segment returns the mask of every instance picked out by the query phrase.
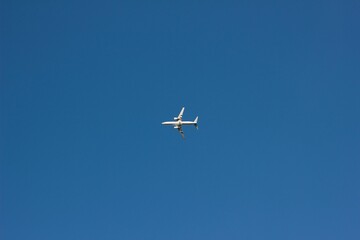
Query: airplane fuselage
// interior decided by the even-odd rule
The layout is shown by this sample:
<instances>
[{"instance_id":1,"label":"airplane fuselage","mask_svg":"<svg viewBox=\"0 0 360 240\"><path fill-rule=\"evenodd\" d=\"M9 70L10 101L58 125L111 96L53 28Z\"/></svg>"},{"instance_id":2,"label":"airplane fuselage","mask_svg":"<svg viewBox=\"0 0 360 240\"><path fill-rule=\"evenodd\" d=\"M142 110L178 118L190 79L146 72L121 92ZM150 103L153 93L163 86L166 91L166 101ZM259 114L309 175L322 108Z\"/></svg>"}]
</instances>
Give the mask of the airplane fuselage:
<instances>
[{"instance_id":1,"label":"airplane fuselage","mask_svg":"<svg viewBox=\"0 0 360 240\"><path fill-rule=\"evenodd\" d=\"M175 126L190 125L196 125L196 122L192 121L183 121L179 120L177 121L170 121L162 122L162 125L171 125Z\"/></svg>"}]
</instances>

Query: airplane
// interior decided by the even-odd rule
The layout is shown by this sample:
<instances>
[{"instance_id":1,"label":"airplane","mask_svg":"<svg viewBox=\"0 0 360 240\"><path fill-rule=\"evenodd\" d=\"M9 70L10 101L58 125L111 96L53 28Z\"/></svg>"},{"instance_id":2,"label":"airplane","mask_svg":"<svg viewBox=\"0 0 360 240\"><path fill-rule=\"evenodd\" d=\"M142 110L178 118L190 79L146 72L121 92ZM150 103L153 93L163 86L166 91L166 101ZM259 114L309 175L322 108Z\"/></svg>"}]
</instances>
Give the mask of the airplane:
<instances>
[{"instance_id":1,"label":"airplane","mask_svg":"<svg viewBox=\"0 0 360 240\"><path fill-rule=\"evenodd\" d=\"M178 130L182 137L182 138L186 138L184 136L184 131L183 133L182 126L185 125L194 125L198 130L198 117L196 117L194 121L183 121L182 118L185 108L186 107L183 107L180 112L178 116L179 117L174 117L174 121L170 121L162 122L162 125L170 125L174 126L174 128Z\"/></svg>"}]
</instances>

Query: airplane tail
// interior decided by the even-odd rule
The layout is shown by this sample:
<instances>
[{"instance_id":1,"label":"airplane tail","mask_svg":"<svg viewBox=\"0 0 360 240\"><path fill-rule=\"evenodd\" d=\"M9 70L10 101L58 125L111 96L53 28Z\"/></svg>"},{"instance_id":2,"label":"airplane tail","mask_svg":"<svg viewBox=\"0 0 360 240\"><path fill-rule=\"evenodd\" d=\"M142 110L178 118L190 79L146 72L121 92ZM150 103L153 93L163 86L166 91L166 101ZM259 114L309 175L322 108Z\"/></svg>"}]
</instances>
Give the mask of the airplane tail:
<instances>
[{"instance_id":1,"label":"airplane tail","mask_svg":"<svg viewBox=\"0 0 360 240\"><path fill-rule=\"evenodd\" d=\"M197 130L198 128L198 116L197 116L194 121L194 125L196 128Z\"/></svg>"}]
</instances>

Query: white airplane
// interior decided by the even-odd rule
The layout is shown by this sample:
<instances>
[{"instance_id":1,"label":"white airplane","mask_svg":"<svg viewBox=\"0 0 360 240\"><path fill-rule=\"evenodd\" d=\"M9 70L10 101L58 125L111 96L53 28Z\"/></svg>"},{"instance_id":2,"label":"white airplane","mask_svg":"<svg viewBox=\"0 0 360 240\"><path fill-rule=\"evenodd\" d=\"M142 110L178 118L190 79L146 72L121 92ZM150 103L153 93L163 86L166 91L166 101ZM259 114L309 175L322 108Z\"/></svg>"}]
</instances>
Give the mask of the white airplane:
<instances>
[{"instance_id":1,"label":"white airplane","mask_svg":"<svg viewBox=\"0 0 360 240\"><path fill-rule=\"evenodd\" d=\"M179 113L178 117L174 117L174 120L176 121L170 121L162 122L162 125L170 125L174 126L174 128L178 130L182 137L183 138L184 138L184 134L182 128L183 125L194 125L198 130L198 117L196 117L194 121L183 121L182 118L185 108L183 107L181 110L180 115Z\"/></svg>"}]
</instances>

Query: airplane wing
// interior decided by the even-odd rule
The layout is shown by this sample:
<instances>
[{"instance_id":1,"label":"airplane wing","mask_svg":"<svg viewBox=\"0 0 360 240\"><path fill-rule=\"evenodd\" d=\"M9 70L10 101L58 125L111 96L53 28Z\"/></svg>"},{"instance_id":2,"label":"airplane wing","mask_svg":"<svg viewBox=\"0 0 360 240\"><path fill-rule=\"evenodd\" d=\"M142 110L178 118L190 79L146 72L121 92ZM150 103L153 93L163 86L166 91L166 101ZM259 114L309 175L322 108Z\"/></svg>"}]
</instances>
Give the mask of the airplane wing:
<instances>
[{"instance_id":1,"label":"airplane wing","mask_svg":"<svg viewBox=\"0 0 360 240\"><path fill-rule=\"evenodd\" d=\"M183 107L181 110L181 111L178 116L178 119L182 120L182 118L184 111L185 108Z\"/></svg>"},{"instance_id":2,"label":"airplane wing","mask_svg":"<svg viewBox=\"0 0 360 240\"><path fill-rule=\"evenodd\" d=\"M181 126L177 128L183 139L185 138L184 135L184 133Z\"/></svg>"}]
</instances>

